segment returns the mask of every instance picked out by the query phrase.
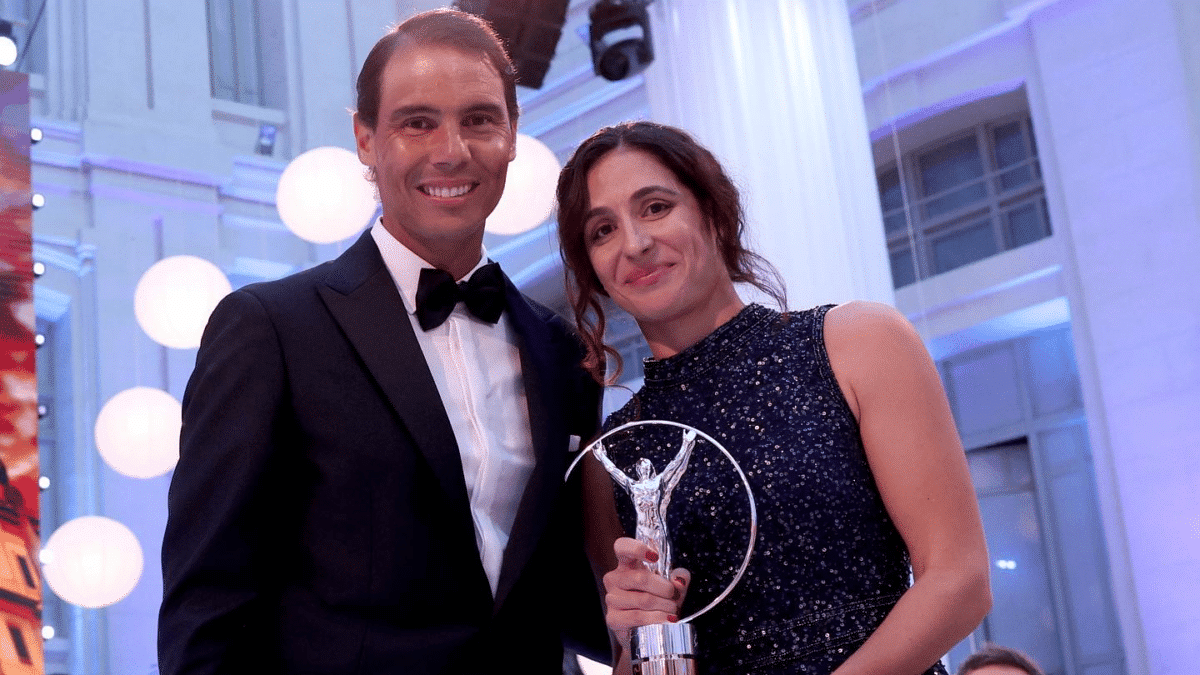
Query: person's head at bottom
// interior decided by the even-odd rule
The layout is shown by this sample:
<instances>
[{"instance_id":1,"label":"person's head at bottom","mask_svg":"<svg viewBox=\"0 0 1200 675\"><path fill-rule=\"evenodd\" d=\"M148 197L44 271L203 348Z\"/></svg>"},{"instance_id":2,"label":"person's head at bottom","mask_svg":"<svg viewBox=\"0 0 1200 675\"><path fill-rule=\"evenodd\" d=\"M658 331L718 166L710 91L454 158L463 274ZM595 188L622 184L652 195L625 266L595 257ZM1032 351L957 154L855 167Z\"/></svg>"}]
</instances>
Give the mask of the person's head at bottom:
<instances>
[{"instance_id":1,"label":"person's head at bottom","mask_svg":"<svg viewBox=\"0 0 1200 675\"><path fill-rule=\"evenodd\" d=\"M997 645L988 645L969 656L961 665L958 671L958 675L1044 675L1039 666L1026 655L1017 650Z\"/></svg>"}]
</instances>

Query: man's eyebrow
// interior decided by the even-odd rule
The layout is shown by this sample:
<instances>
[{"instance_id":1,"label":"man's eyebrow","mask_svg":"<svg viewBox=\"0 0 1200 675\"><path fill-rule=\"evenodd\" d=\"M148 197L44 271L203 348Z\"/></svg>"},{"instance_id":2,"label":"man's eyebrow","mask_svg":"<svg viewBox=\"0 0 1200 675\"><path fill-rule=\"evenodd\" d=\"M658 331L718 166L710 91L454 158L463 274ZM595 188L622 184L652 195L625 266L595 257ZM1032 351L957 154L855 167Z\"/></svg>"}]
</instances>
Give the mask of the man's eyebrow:
<instances>
[{"instance_id":1,"label":"man's eyebrow","mask_svg":"<svg viewBox=\"0 0 1200 675\"><path fill-rule=\"evenodd\" d=\"M478 113L484 113L501 116L506 112L506 108L491 102L481 102L470 105L462 111L463 115Z\"/></svg>"},{"instance_id":2,"label":"man's eyebrow","mask_svg":"<svg viewBox=\"0 0 1200 675\"><path fill-rule=\"evenodd\" d=\"M414 104L397 108L388 116L392 123L409 116L422 116L441 117L442 111L437 108L421 104ZM486 113L501 115L506 109L498 104L487 102L481 102L466 107L461 114Z\"/></svg>"},{"instance_id":3,"label":"man's eyebrow","mask_svg":"<svg viewBox=\"0 0 1200 675\"><path fill-rule=\"evenodd\" d=\"M417 104L415 105L402 106L393 110L389 116L389 121L396 122L403 118L416 115L439 116L439 111L435 108L425 105Z\"/></svg>"}]
</instances>

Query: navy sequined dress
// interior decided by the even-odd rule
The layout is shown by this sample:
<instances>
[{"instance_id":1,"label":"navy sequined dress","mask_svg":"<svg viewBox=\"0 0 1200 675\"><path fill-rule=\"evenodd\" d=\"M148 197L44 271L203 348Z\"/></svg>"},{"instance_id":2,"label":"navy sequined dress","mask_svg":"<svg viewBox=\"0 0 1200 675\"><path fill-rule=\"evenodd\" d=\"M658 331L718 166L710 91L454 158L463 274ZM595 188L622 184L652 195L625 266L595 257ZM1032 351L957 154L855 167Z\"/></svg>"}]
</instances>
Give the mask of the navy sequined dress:
<instances>
[{"instance_id":1,"label":"navy sequined dress","mask_svg":"<svg viewBox=\"0 0 1200 675\"><path fill-rule=\"evenodd\" d=\"M645 385L629 403L606 420L606 430L633 420L667 419L691 425L714 437L736 457L753 488L760 530L746 575L725 600L696 620L699 671L706 674L785 673L827 675L843 662L878 626L908 586L910 567L906 546L886 512L867 463L857 424L833 375L825 349L823 327L827 306L785 315L753 303L700 342L672 357L645 362ZM712 541L744 536L743 516L722 515L724 499L701 505L708 533L696 533L694 524L677 527L668 517L677 564L688 566L693 576L688 601L705 596L705 580L730 577L731 565L706 570L706 558L688 550L710 547ZM692 461L685 474L688 481L704 484L717 462ZM634 517L628 497L615 488L625 530L632 532ZM696 499L681 481L671 504ZM927 670L927 675L946 673L940 663ZM685 603L684 616L700 608Z\"/></svg>"}]
</instances>

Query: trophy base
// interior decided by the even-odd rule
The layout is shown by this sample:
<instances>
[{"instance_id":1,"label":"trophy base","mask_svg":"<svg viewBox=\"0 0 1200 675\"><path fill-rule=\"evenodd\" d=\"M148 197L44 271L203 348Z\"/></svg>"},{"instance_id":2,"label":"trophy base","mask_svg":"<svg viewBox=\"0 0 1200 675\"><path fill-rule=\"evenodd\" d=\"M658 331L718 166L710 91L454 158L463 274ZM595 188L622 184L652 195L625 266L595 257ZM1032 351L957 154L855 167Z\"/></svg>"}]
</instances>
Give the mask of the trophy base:
<instances>
[{"instance_id":1,"label":"trophy base","mask_svg":"<svg viewBox=\"0 0 1200 675\"><path fill-rule=\"evenodd\" d=\"M673 623L671 624L655 624L639 627L633 630L631 637L631 658L632 672L636 675L696 675L695 646L695 633L690 623Z\"/></svg>"}]
</instances>

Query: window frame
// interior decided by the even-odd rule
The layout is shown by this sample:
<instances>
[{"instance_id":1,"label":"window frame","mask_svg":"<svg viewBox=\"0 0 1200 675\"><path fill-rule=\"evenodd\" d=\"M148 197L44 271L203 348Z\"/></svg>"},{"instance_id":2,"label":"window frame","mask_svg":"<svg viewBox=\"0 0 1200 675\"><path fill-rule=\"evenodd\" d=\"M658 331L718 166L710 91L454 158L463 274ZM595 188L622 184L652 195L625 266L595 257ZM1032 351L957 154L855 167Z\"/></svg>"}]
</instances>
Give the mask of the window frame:
<instances>
[{"instance_id":1,"label":"window frame","mask_svg":"<svg viewBox=\"0 0 1200 675\"><path fill-rule=\"evenodd\" d=\"M876 168L877 185L881 187L885 178L895 171L901 192L901 204L885 211L881 202L881 214L885 224L884 232L895 289L909 285L1052 235L1053 231L1045 198L1045 180L1037 153L1036 139L1030 113L1025 110L987 120L902 152L899 158ZM983 174L926 196L920 158L971 137L983 162ZM938 264L935 246L938 242L976 227L985 219L989 222L995 250L988 255L942 269ZM1000 167L997 156L996 130L1013 123L1018 124L1026 155L1022 160ZM1042 235L1029 241L1016 243L1008 214L1029 204L1033 204L1043 225ZM983 197L929 217L924 209L931 203L975 185L983 185ZM897 269L892 257L906 254L912 268L912 280L898 283ZM1029 166L1029 180L1006 190L1001 183L1003 177L1021 170ZM889 232L886 225L887 219L903 216L904 227Z\"/></svg>"},{"instance_id":2,"label":"window frame","mask_svg":"<svg viewBox=\"0 0 1200 675\"><path fill-rule=\"evenodd\" d=\"M285 20L282 4L277 0L205 0L206 26L209 59L210 95L213 99L266 109L281 110L287 106L286 77L283 76L286 65L281 55L267 52L268 47L280 48ZM218 67L218 55L222 55L221 63L227 63L231 81L219 88ZM227 39L218 41L218 25ZM251 15L249 22L238 19L247 12Z\"/></svg>"},{"instance_id":3,"label":"window frame","mask_svg":"<svg viewBox=\"0 0 1200 675\"><path fill-rule=\"evenodd\" d=\"M1070 324L1058 324L942 357L936 363L967 456L1019 443L1028 454L1031 486L1039 521L1040 544L1046 559L1049 592L1062 667L1056 670L1047 668L1048 675L1082 675L1100 667L1121 675L1128 671L1122 646L1121 625L1115 599L1116 584L1112 574L1109 546L1102 527L1093 456L1087 432L1087 422ZM1093 653L1082 641L1076 617L1087 604L1068 578L1074 568L1068 563L1082 540L1069 536L1062 522L1071 514L1061 511L1061 479L1070 475L1083 480L1090 486L1089 518L1073 529L1094 527L1094 536L1086 540L1103 554L1091 562L1095 578L1104 584L1092 601L1102 607L1112 632L1104 637L1109 643L1107 649ZM1002 417L981 425L978 417L965 422L962 412L972 399L964 396L969 389L977 391L982 382L977 370L984 358L1007 355L1014 386L1012 397L1020 407L1015 418ZM1046 398L1038 394L1046 378L1056 375L1039 373L1038 346L1058 346L1070 361L1063 384L1064 396ZM957 668L965 656L991 640L991 613L968 637L950 650L946 665ZM1066 433L1078 439L1077 452L1068 456L1055 456L1047 442L1051 434ZM983 493L994 496L999 490L984 488ZM991 565L998 550L992 549ZM969 379L958 374L970 371Z\"/></svg>"}]
</instances>

